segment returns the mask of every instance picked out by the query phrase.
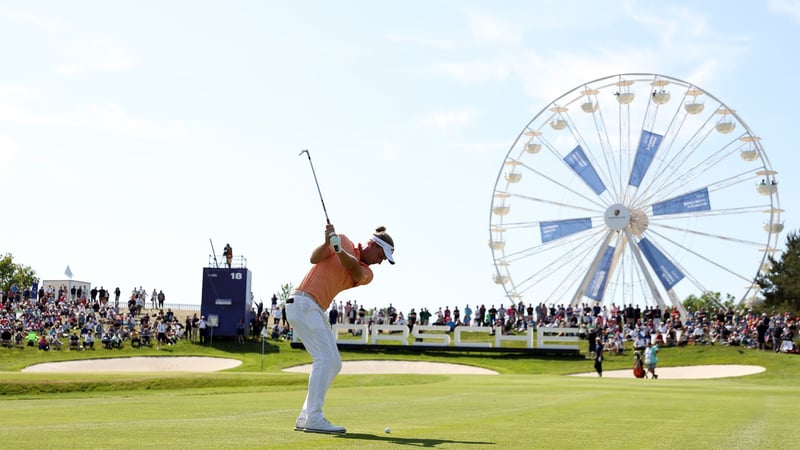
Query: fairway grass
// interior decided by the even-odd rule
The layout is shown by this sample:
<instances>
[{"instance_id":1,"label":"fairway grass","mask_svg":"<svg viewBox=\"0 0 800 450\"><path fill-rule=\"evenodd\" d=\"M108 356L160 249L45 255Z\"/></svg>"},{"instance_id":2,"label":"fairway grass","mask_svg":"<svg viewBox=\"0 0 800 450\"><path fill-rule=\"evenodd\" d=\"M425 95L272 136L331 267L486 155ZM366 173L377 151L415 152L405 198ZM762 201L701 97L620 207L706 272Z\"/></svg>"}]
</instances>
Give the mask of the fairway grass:
<instances>
[{"instance_id":1,"label":"fairway grass","mask_svg":"<svg viewBox=\"0 0 800 450\"><path fill-rule=\"evenodd\" d=\"M280 372L281 368L309 362L306 354L277 342L261 367L260 345L237 347L227 344L214 348L187 345L173 349L172 355L226 356L243 360L241 367L218 373L60 374L31 374L14 371L0 372L2 417L0 437L6 448L166 448L191 449L322 448L387 448L401 446L460 449L601 448L725 449L738 448L797 448L796 406L800 397L800 359L796 356L718 347L695 347L662 350L662 365L733 364L760 365L767 371L746 377L699 380L657 380L567 377L562 375L591 371L591 362L584 359L534 359L508 355L394 355L387 353L344 353L343 359L401 359L471 364L501 372L499 376L459 375L339 375L326 399L325 413L333 423L346 426L349 432L341 437L293 432L294 421L305 395L307 375ZM610 356L604 365L607 370L630 368L630 356ZM41 362L44 356L30 352L7 365Z\"/></svg>"}]
</instances>

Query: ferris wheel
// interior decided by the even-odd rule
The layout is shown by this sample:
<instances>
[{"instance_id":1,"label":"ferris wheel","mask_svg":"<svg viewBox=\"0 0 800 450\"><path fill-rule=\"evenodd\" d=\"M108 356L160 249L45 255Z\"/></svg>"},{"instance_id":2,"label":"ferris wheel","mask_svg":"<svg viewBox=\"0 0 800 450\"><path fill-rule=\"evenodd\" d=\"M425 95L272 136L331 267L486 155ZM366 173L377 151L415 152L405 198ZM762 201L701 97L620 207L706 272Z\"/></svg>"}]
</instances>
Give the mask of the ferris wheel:
<instances>
[{"instance_id":1,"label":"ferris wheel","mask_svg":"<svg viewBox=\"0 0 800 450\"><path fill-rule=\"evenodd\" d=\"M490 242L495 267L494 282L501 285L512 302L580 305L586 303L671 307L684 311L682 303L689 295L717 292L741 302L753 300L759 292L754 280L759 272L768 270L768 256L777 251L777 239L783 228L776 175L757 135L752 132L735 110L694 84L664 75L631 73L616 75L588 82L565 93L543 108L520 132L504 158L494 188L490 214Z\"/></svg>"}]
</instances>

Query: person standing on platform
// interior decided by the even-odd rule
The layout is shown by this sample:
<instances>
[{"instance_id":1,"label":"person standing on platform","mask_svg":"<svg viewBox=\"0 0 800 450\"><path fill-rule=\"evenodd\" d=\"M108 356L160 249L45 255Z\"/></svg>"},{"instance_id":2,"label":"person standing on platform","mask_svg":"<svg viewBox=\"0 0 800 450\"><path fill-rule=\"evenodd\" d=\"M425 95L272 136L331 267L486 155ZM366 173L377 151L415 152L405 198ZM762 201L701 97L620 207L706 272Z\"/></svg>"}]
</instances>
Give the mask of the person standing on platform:
<instances>
[{"instance_id":1,"label":"person standing on platform","mask_svg":"<svg viewBox=\"0 0 800 450\"><path fill-rule=\"evenodd\" d=\"M199 331L199 343L204 346L207 342L206 334L207 332L207 322L205 316L201 316L201 317L198 323L197 327Z\"/></svg>"},{"instance_id":2,"label":"person standing on platform","mask_svg":"<svg viewBox=\"0 0 800 450\"><path fill-rule=\"evenodd\" d=\"M193 326L193 322L191 317L187 315L186 318L185 323L184 338L189 341L190 341L191 343L193 330L192 331Z\"/></svg>"},{"instance_id":3,"label":"person standing on platform","mask_svg":"<svg viewBox=\"0 0 800 450\"><path fill-rule=\"evenodd\" d=\"M244 344L245 342L245 326L244 319L240 319L237 325L236 332L236 342L240 344Z\"/></svg>"},{"instance_id":4,"label":"person standing on platform","mask_svg":"<svg viewBox=\"0 0 800 450\"><path fill-rule=\"evenodd\" d=\"M309 378L307 396L295 424L295 430L315 433L338 434L347 432L344 427L333 425L324 417L322 408L328 388L341 369L342 364L335 338L326 320L326 311L330 308L335 296L344 290L370 283L374 279L370 266L386 260L393 264L394 243L384 227L378 227L365 246L356 245L346 236L337 234L333 225L329 223L325 229L325 241L313 250L310 259L312 266L292 296L286 302L286 318L296 334L312 357L313 363Z\"/></svg>"},{"instance_id":5,"label":"person standing on platform","mask_svg":"<svg viewBox=\"0 0 800 450\"><path fill-rule=\"evenodd\" d=\"M230 244L226 244L226 245L223 252L226 259L226 264L228 268L232 268L232 263L233 253L232 248Z\"/></svg>"}]
</instances>

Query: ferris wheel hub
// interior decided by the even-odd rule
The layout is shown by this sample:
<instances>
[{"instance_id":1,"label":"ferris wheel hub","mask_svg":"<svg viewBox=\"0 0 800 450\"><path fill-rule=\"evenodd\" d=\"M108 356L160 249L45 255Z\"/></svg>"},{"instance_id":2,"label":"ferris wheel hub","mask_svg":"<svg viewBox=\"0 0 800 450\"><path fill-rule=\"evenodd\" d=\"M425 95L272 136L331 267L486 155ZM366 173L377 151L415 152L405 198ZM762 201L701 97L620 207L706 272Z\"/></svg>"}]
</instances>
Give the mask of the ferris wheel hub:
<instances>
[{"instance_id":1,"label":"ferris wheel hub","mask_svg":"<svg viewBox=\"0 0 800 450\"><path fill-rule=\"evenodd\" d=\"M604 217L606 225L613 230L620 231L624 229L631 221L631 212L624 204L611 204L606 210Z\"/></svg>"},{"instance_id":2,"label":"ferris wheel hub","mask_svg":"<svg viewBox=\"0 0 800 450\"><path fill-rule=\"evenodd\" d=\"M631 218L629 228L632 234L636 236L641 237L647 229L649 225L649 218L645 211L641 209L635 209L631 211Z\"/></svg>"}]
</instances>

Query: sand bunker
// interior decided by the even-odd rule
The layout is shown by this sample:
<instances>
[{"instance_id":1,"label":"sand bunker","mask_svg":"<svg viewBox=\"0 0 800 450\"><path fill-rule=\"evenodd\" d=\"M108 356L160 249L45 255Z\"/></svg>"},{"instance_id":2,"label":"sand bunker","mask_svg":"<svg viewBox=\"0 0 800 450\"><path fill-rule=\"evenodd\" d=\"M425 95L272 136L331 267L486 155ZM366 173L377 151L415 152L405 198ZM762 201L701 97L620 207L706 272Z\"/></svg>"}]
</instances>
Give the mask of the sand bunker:
<instances>
[{"instance_id":1,"label":"sand bunker","mask_svg":"<svg viewBox=\"0 0 800 450\"><path fill-rule=\"evenodd\" d=\"M75 372L212 372L237 367L243 363L239 360L227 358L199 357L130 357L43 363L24 368L22 372L58 373ZM414 361L367 360L363 361L344 361L340 374L395 374L498 375L497 371L461 364ZM765 372L765 367L747 365L701 365L703 366L659 367L656 371L660 380L679 379L706 379L745 376ZM603 378L633 378L632 369L603 371ZM312 365L307 364L284 369L284 372L301 373L310 373ZM596 371L570 375L581 377L597 377Z\"/></svg>"},{"instance_id":2,"label":"sand bunker","mask_svg":"<svg viewBox=\"0 0 800 450\"><path fill-rule=\"evenodd\" d=\"M369 361L343 361L343 365L340 374L459 374L482 375L497 375L499 372L483 368L460 364L440 363L412 361L367 360ZM307 365L295 366L283 370L284 372L303 373L310 373L312 365L308 364Z\"/></svg>"},{"instance_id":3,"label":"sand bunker","mask_svg":"<svg viewBox=\"0 0 800 450\"><path fill-rule=\"evenodd\" d=\"M749 365L702 365L700 366L656 367L656 373L658 376L658 380L671 379L706 379L732 377L751 375L766 371L765 367ZM634 378L631 368L623 370L603 371L603 377L612 378ZM598 377L597 372L587 372L572 375L570 376L587 377Z\"/></svg>"},{"instance_id":4,"label":"sand bunker","mask_svg":"<svg viewBox=\"0 0 800 450\"><path fill-rule=\"evenodd\" d=\"M201 357L131 357L127 358L115 358L43 363L34 365L24 368L22 372L56 373L73 372L211 372L233 368L243 364L240 360L225 358Z\"/></svg>"}]
</instances>

